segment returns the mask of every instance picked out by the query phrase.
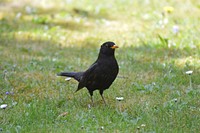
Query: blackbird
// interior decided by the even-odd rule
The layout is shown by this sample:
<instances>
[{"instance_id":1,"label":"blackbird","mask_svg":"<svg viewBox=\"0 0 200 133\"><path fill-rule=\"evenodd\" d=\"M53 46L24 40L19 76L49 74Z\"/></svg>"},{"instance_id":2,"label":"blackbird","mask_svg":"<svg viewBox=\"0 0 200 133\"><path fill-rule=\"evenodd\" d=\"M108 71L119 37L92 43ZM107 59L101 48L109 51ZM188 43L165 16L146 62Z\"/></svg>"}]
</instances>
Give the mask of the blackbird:
<instances>
[{"instance_id":1,"label":"blackbird","mask_svg":"<svg viewBox=\"0 0 200 133\"><path fill-rule=\"evenodd\" d=\"M86 87L88 90L91 97L92 104L93 102L93 97L92 99L93 93L93 91L98 90L105 104L106 104L103 94L104 90L108 89L115 79L116 78L119 71L118 63L117 62L114 55L116 47L117 48L119 47L113 42L106 42L101 45L101 46L97 60L85 71L83 72L62 72L57 74L58 76L62 76L71 77L78 81L79 83L76 92L84 87Z\"/></svg>"}]
</instances>

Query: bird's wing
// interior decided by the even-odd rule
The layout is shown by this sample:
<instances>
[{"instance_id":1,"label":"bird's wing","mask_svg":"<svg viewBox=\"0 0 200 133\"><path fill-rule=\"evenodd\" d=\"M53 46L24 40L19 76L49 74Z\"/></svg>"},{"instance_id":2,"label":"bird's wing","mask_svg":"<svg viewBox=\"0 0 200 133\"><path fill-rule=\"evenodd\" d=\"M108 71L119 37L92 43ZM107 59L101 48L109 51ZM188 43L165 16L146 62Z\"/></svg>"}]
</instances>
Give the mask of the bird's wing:
<instances>
[{"instance_id":1,"label":"bird's wing","mask_svg":"<svg viewBox=\"0 0 200 133\"><path fill-rule=\"evenodd\" d=\"M84 72L82 77L79 82L78 89L76 91L80 90L81 88L86 87L86 85L90 83L91 82L95 81L95 77L96 79L97 75L99 75L99 72L102 72L97 69L100 69L98 62L96 62L94 63Z\"/></svg>"}]
</instances>

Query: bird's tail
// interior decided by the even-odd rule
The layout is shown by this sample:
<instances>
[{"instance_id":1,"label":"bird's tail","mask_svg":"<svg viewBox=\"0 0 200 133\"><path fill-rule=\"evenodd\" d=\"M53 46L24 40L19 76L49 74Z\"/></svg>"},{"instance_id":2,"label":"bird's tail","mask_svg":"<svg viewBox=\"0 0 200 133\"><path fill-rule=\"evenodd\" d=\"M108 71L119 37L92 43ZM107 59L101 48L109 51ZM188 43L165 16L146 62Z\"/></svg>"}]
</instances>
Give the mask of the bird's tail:
<instances>
[{"instance_id":1,"label":"bird's tail","mask_svg":"<svg viewBox=\"0 0 200 133\"><path fill-rule=\"evenodd\" d=\"M58 73L57 76L63 76L70 77L75 78L73 77L77 74L74 72L60 72L62 73Z\"/></svg>"},{"instance_id":2,"label":"bird's tail","mask_svg":"<svg viewBox=\"0 0 200 133\"><path fill-rule=\"evenodd\" d=\"M71 77L77 80L78 81L80 81L80 79L82 76L83 72L60 72L62 73L58 73L57 76L60 76Z\"/></svg>"}]
</instances>

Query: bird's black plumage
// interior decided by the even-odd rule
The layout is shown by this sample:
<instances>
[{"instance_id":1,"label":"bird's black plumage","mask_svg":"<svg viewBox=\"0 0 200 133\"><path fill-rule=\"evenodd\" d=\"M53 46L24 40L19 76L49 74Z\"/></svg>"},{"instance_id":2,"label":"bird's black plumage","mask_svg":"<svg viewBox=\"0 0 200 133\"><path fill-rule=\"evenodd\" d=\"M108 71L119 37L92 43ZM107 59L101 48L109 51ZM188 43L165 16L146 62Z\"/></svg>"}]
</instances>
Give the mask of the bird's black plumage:
<instances>
[{"instance_id":1,"label":"bird's black plumage","mask_svg":"<svg viewBox=\"0 0 200 133\"><path fill-rule=\"evenodd\" d=\"M117 61L116 61L114 53L115 53L115 48L119 48L112 42L106 42L101 45L101 46L97 60L85 71L83 72L62 72L58 74L58 76L62 76L71 77L75 79L79 82L78 87L76 91L77 91L85 87L87 88L91 96L91 98L92 102L93 102L92 98L94 89L95 90L99 90L100 95L101 95L104 102L105 102L103 95L104 90L108 89L113 82L117 76L119 69Z\"/></svg>"}]
</instances>

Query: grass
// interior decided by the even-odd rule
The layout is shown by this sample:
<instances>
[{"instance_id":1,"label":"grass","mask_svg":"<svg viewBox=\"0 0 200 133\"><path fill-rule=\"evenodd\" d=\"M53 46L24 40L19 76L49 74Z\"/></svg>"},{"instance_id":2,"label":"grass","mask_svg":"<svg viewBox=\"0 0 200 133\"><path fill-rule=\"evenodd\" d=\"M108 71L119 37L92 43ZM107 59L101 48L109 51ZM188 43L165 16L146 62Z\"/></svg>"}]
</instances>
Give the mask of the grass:
<instances>
[{"instance_id":1,"label":"grass","mask_svg":"<svg viewBox=\"0 0 200 133\"><path fill-rule=\"evenodd\" d=\"M9 106L5 109L0 109L0 131L5 132L99 132L147 132L156 133L163 132L167 133L176 132L186 132L197 133L200 129L200 103L199 99L200 87L200 44L199 33L200 3L194 0L172 1L127 1L120 0L102 1L101 2L84 0L80 1L66 1L62 0L52 1L37 1L31 2L24 0L17 2L10 0L4 0L0 2L0 105L5 104ZM116 52L116 57L120 66L119 76L110 88L105 91L104 95L108 105L104 105L97 91L94 94L95 107L88 107L91 102L88 92L84 89L76 93L77 82L73 80L69 82L55 76L59 71L84 71L91 63L95 61L101 44L109 40L116 42L120 47ZM119 96L124 97L124 100L119 102L114 99ZM193 74L188 76L184 73L189 70L193 70ZM192 87L190 87L190 76L192 81ZM178 32L173 28L178 26Z\"/></svg>"}]
</instances>

